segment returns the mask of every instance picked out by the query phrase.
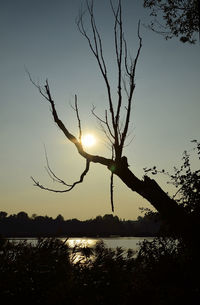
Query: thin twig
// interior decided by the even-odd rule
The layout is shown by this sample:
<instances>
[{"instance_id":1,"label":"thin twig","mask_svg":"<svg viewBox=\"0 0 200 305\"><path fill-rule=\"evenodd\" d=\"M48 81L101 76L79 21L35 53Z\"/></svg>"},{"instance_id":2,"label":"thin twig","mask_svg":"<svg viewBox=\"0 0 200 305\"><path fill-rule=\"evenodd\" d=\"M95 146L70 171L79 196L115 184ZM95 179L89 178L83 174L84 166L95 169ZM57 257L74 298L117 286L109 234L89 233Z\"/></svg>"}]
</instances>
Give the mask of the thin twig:
<instances>
[{"instance_id":1,"label":"thin twig","mask_svg":"<svg viewBox=\"0 0 200 305\"><path fill-rule=\"evenodd\" d=\"M106 109L105 112L105 120L101 119L95 112L94 109L95 111L95 107L94 105L91 111L92 113L96 118L99 122L105 124L111 137L114 139L115 139L115 137L112 132L110 126L108 122L107 111Z\"/></svg>"},{"instance_id":2,"label":"thin twig","mask_svg":"<svg viewBox=\"0 0 200 305\"><path fill-rule=\"evenodd\" d=\"M61 179L56 175L55 174L50 167L48 158L46 148L44 144L45 153L46 163L47 163L47 167L45 167L47 171L47 172L52 180L58 183L60 183L68 187L72 187L72 185L71 184L67 184L64 180Z\"/></svg>"},{"instance_id":3,"label":"thin twig","mask_svg":"<svg viewBox=\"0 0 200 305\"><path fill-rule=\"evenodd\" d=\"M68 189L62 190L50 189L52 188L45 187L37 181L36 182L35 178L31 177L32 180L34 181L35 185L36 186L44 190L45 190L57 193L63 193L71 191L76 185L82 183L84 179L84 178L88 172L89 171L90 161L88 160L86 160L86 167L82 174L81 173L80 179L72 184Z\"/></svg>"},{"instance_id":4,"label":"thin twig","mask_svg":"<svg viewBox=\"0 0 200 305\"><path fill-rule=\"evenodd\" d=\"M81 142L82 134L81 122L79 114L78 106L77 99L77 95L75 95L75 108L71 107L75 110L78 122L79 134L79 142L82 144Z\"/></svg>"}]
</instances>

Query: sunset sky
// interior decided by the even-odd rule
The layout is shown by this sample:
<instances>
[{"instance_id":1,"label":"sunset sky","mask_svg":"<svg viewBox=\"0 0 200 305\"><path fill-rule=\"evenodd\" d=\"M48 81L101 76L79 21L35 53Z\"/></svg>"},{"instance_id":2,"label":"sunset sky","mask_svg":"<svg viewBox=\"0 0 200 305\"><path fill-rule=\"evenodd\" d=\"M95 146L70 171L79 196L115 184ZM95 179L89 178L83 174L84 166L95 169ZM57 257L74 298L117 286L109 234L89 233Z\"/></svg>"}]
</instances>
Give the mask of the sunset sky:
<instances>
[{"instance_id":1,"label":"sunset sky","mask_svg":"<svg viewBox=\"0 0 200 305\"><path fill-rule=\"evenodd\" d=\"M76 0L0 0L0 143L0 210L11 214L24 211L29 214L46 215L54 217L61 213L65 219L76 218L83 220L111 212L109 190L110 172L101 165L91 163L91 168L83 183L78 185L72 192L59 194L43 191L33 185L32 176L46 186L60 187L52 183L45 169L46 163L44 149L45 145L51 167L59 177L70 183L78 179L85 166L85 160L78 155L76 149L65 138L53 121L48 103L44 100L30 81L25 69L29 71L33 79L41 84L48 78L52 93L59 115L71 133L78 136L78 125L75 112L70 105L74 103L74 97L77 93L83 132L93 134L96 138L96 143L88 149L89 153L110 157L110 153L96 120L91 113L92 105L96 105L96 113L102 115L107 107L107 99L104 83L93 55L89 49L87 42L78 31L75 20L84 1ZM178 165L185 149L192 150L191 139L199 140L200 120L200 42L195 45L182 44L176 39L167 41L159 35L150 31L142 25L141 30L143 45L136 72L136 88L131 119L131 136L134 140L125 149L124 153L128 158L131 170L141 179L144 174L143 168L156 165L160 168L172 171L174 165ZM96 21L102 36L105 59L108 66L110 83L115 94L116 73L113 31L113 17L108 0L95 0ZM122 0L124 28L130 55L135 56L138 47L137 32L137 25L139 18L142 24L148 24L150 11L143 9L141 0ZM139 207L151 208L150 204L129 189L116 177L114 182L115 210L114 215L127 219L136 219L140 214ZM167 192L168 186L163 178L156 177ZM86 26L89 30L87 14L85 18Z\"/></svg>"}]
</instances>

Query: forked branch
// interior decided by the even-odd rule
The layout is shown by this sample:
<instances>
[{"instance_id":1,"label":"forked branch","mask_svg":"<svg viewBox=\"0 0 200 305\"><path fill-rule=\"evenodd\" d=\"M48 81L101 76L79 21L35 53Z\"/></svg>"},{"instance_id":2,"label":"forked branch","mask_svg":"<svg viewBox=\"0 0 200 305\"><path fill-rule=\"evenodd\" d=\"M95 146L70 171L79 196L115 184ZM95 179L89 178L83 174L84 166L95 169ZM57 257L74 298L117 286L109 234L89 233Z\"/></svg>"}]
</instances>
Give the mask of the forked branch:
<instances>
[{"instance_id":1,"label":"forked branch","mask_svg":"<svg viewBox=\"0 0 200 305\"><path fill-rule=\"evenodd\" d=\"M90 48L96 59L103 77L108 95L109 112L111 119L111 124L106 113L106 120L102 119L95 113L93 108L92 113L104 127L103 130L105 134L114 139L113 144L115 161L120 161L127 136L130 120L134 89L135 89L135 76L136 68L142 45L142 39L140 35L140 21L138 24L138 32L139 46L135 58L128 63L127 55L128 49L126 40L123 32L122 11L121 0L118 1L118 6L114 7L112 0L109 0L114 17L114 25L113 29L114 37L114 48L116 57L118 76L117 75L118 80L117 87L118 99L115 110L111 93L111 86L108 78L107 69L103 53L103 47L102 40L95 21L94 12L94 3L87 1L87 11L90 17L91 35L89 35L85 28L83 18L84 14L80 13L77 23L78 28L80 32L87 40ZM122 126L120 120L123 102L123 89L125 92L127 97L127 101L125 105L126 110L126 117ZM126 80L123 76L123 71L126 71Z\"/></svg>"},{"instance_id":2,"label":"forked branch","mask_svg":"<svg viewBox=\"0 0 200 305\"><path fill-rule=\"evenodd\" d=\"M127 45L125 40L124 39L125 45L125 65L127 74L129 78L129 87L128 102L126 118L123 132L122 133L121 144L120 142L121 149L123 149L125 141L127 137L128 130L130 122L130 117L132 105L133 95L135 87L135 76L137 63L138 61L142 46L142 39L140 35L140 20L138 23L138 32L137 32L139 40L139 45L136 56L133 62L131 63L130 68L128 67L127 60Z\"/></svg>"},{"instance_id":3,"label":"forked branch","mask_svg":"<svg viewBox=\"0 0 200 305\"><path fill-rule=\"evenodd\" d=\"M32 177L31 178L34 182L36 184L33 184L41 189L57 193L63 193L71 191L76 185L82 183L84 179L89 170L90 165L90 161L86 159L86 165L85 169L81 175L79 180L75 182L71 185L66 184L65 182L56 176L52 170L50 170L54 178L56 177L56 182L62 183L63 185L68 186L68 188L63 190L52 189L47 187L45 187L37 181Z\"/></svg>"},{"instance_id":4,"label":"forked branch","mask_svg":"<svg viewBox=\"0 0 200 305\"><path fill-rule=\"evenodd\" d=\"M38 90L41 95L50 103L52 115L56 124L58 125L59 129L63 132L67 139L73 143L76 147L80 155L91 162L95 163L99 163L106 166L110 166L112 162L112 160L107 158L96 155L93 155L88 153L84 150L81 142L72 134L69 131L59 117L56 110L54 101L51 95L50 88L47 79L44 88L34 82L29 72L27 72L29 76L29 78L32 83Z\"/></svg>"},{"instance_id":5,"label":"forked branch","mask_svg":"<svg viewBox=\"0 0 200 305\"><path fill-rule=\"evenodd\" d=\"M94 15L94 5L93 1L86 0L86 5L90 20L91 31L89 35L85 27L83 18L84 14L81 12L77 21L77 25L80 32L86 39L92 52L95 57L104 80L108 98L109 111L105 110L105 119L100 117L95 113L95 109L93 106L92 113L97 119L106 137L111 144L112 156L110 159L95 155L88 154L84 149L81 142L82 132L81 123L77 101L77 97L75 94L75 106L72 108L75 110L78 123L79 135L77 139L72 133L71 134L59 117L56 110L54 101L52 97L48 81L47 79L43 88L34 82L31 77L29 71L28 73L30 80L39 91L40 94L47 100L50 105L53 118L55 122L66 137L70 141L75 145L79 154L86 159L86 167L81 175L79 180L70 185L66 183L53 172L50 167L46 155L47 165L47 171L50 177L55 181L67 187L65 190L54 190L43 186L32 177L35 185L42 189L57 192L67 192L73 189L78 184L82 182L89 169L90 162L98 163L108 167L111 172L110 189L112 210L114 211L113 194L113 174L119 175L121 168L128 167L128 163L124 163L124 158L122 154L128 132L131 112L131 108L135 86L135 76L136 68L142 45L142 39L139 32L140 28L140 22L138 25L138 30L139 46L134 60L132 60L128 64L127 53L127 45L123 32L122 13L121 0L119 0L117 7L115 8L111 0L110 3L114 17L114 24L113 28L114 34L114 48L116 57L117 71L117 91L118 97L116 107L114 107L111 90L111 85L109 81L106 63L103 52L103 44L96 22ZM124 102L124 90L128 101ZM122 110L125 106L126 111L125 114L121 114ZM126 80L122 75L125 70L126 76ZM125 116L125 119L121 122L120 118Z\"/></svg>"},{"instance_id":6,"label":"forked branch","mask_svg":"<svg viewBox=\"0 0 200 305\"><path fill-rule=\"evenodd\" d=\"M80 32L86 39L88 42L90 48L96 59L105 83L108 97L109 107L111 117L113 133L116 139L118 138L117 131L117 129L115 125L115 119L114 108L112 99L110 83L108 79L107 70L107 69L104 57L103 52L102 40L97 27L94 15L94 5L92 0L89 4L89 1L86 1L87 5L87 10L89 14L90 18L90 22L92 33L92 38L90 37L85 28L84 23L83 17L83 13L81 12L78 19L77 20L77 25Z\"/></svg>"},{"instance_id":7,"label":"forked branch","mask_svg":"<svg viewBox=\"0 0 200 305\"><path fill-rule=\"evenodd\" d=\"M33 84L38 90L41 95L50 103L52 114L55 122L62 131L67 138L69 140L75 145L80 155L86 159L86 165L85 169L81 175L79 180L72 184L68 184L57 176L50 167L46 151L45 152L47 166L46 169L50 177L56 182L62 184L67 187L67 189L61 190L54 189L46 187L39 183L35 178L31 177L34 182L36 186L42 189L58 193L62 193L67 192L73 189L77 184L82 183L84 178L88 172L90 166L90 162L99 163L105 165L109 167L112 161L112 160L99 156L91 155L84 151L81 141L82 132L81 127L81 123L79 113L78 111L77 96L75 96L75 108L79 129L79 140L72 134L68 130L58 116L52 96L50 90L49 85L47 79L44 88L34 82L29 72L27 71L30 80Z\"/></svg>"},{"instance_id":8,"label":"forked branch","mask_svg":"<svg viewBox=\"0 0 200 305\"><path fill-rule=\"evenodd\" d=\"M112 145L111 149L112 155L110 159L95 155L88 154L84 149L81 142L81 122L78 109L77 100L75 96L75 109L78 122L79 134L78 139L69 131L58 115L56 110L54 101L51 94L48 79L43 88L33 81L29 73L29 77L31 81L36 87L44 98L49 103L53 118L58 127L64 134L66 138L74 144L79 154L85 159L86 163L85 169L80 176L79 180L71 184L67 184L54 173L50 167L47 158L47 170L51 178L55 181L65 186L65 190L55 190L45 187L32 177L32 179L37 187L45 190L62 193L70 191L78 184L82 182L89 170L91 162L102 164L108 168L111 173L110 184L110 194L112 210L114 212L113 187L113 176L117 175L125 185L133 191L136 192L151 203L164 219L172 225L176 234L187 232L190 239L198 229L198 225L195 226L195 230L191 229L190 223L186 226L187 222L187 218L184 210L177 205L176 201L169 197L167 193L152 179L145 175L143 180L138 179L129 168L128 159L122 155L125 142L128 136L128 129L129 129L133 95L135 88L135 77L136 67L142 47L142 39L140 35L140 22L138 25L138 32L139 46L134 60L128 61L128 49L126 41L124 37L121 10L121 0L119 0L116 10L111 3L114 16L114 39L115 51L117 62L118 72L117 81L118 98L115 108L111 95L111 86L108 79L107 68L104 59L102 41L98 30L96 24L93 11L93 2L86 1L87 7L89 13L92 33L92 39L86 32L83 21L83 14L80 15L77 24L82 35L86 38L93 53L97 61L105 83L108 96L109 113L105 112L105 120L95 114L96 117L103 126L106 133L111 140ZM122 73L124 70L127 78L124 81L123 89L126 94L126 102L123 101L122 86L123 82ZM120 122L121 113L124 106L126 110L124 121ZM193 240L196 242L196 238Z\"/></svg>"}]
</instances>

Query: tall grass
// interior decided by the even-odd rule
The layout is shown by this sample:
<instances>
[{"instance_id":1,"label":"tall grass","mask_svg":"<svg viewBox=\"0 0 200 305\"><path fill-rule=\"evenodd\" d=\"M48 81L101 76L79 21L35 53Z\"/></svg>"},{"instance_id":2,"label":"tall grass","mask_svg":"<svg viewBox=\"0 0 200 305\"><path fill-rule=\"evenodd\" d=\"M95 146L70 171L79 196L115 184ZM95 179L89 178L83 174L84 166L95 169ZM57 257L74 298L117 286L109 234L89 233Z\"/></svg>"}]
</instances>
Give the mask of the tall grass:
<instances>
[{"instance_id":1,"label":"tall grass","mask_svg":"<svg viewBox=\"0 0 200 305\"><path fill-rule=\"evenodd\" d=\"M145 241L141 244L137 257L133 251L120 248L114 249L107 248L102 241L93 248L69 248L66 243L56 239L46 238L38 240L36 246L24 241L17 244L1 238L0 249L0 299L2 304L49 304L96 305L152 304L156 305L183 304L198 304L200 297L199 282L195 280L199 273L199 263L190 250L186 248L182 242L167 238L156 238L151 242Z\"/></svg>"}]
</instances>

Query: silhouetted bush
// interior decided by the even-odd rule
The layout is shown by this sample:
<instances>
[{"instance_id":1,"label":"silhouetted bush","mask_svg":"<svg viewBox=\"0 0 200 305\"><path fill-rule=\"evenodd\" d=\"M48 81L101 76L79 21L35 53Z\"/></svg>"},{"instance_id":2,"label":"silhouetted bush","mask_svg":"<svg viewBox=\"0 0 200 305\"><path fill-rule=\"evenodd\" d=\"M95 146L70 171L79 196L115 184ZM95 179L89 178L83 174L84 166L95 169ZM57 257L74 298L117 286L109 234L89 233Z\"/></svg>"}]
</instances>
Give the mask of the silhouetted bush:
<instances>
[{"instance_id":1,"label":"silhouetted bush","mask_svg":"<svg viewBox=\"0 0 200 305\"><path fill-rule=\"evenodd\" d=\"M135 270L138 288L138 292L142 292L140 297L143 302L148 299L148 303L153 304L197 304L200 300L200 287L198 279L200 270L199 251L197 253L197 248L193 249L188 249L184 242L181 240L176 240L172 238L161 237L159 238L155 238L152 242L145 241L141 244L139 252L135 261L135 265L137 266L137 270Z\"/></svg>"},{"instance_id":2,"label":"silhouetted bush","mask_svg":"<svg viewBox=\"0 0 200 305\"><path fill-rule=\"evenodd\" d=\"M170 238L156 238L152 242L144 241L141 245L137 255L131 250L126 251L120 248L114 249L106 248L102 242L97 244L94 248L77 248L69 249L67 245L59 240L50 238L39 239L36 245L25 242L17 244L2 239L0 251L0 280L1 302L7 304L50 304L71 304L76 305L99 304L114 304L118 305L141 304L167 305L176 304L197 304L200 299L199 282L195 279L199 274L199 257L193 253L180 241Z\"/></svg>"}]
</instances>

